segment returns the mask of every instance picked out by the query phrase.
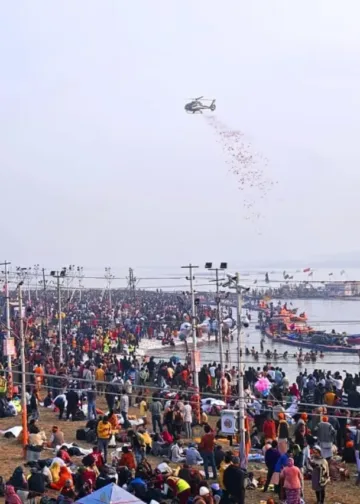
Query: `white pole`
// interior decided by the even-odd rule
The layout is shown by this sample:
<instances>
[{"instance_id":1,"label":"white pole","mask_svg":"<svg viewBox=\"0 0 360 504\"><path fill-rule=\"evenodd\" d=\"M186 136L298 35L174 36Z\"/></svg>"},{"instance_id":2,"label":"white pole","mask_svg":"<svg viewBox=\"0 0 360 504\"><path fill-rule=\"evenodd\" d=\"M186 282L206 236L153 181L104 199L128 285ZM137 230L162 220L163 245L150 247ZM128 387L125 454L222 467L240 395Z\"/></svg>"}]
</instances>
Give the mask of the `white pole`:
<instances>
[{"instance_id":1,"label":"white pole","mask_svg":"<svg viewBox=\"0 0 360 504\"><path fill-rule=\"evenodd\" d=\"M195 301L195 295L193 287L193 275L192 270L193 268L191 264L189 265L190 279L191 302L192 320L192 327L193 349L193 355L194 377L194 386L199 388L199 382L198 373L196 370L195 356L197 351L197 343L196 324Z\"/></svg>"},{"instance_id":2,"label":"white pole","mask_svg":"<svg viewBox=\"0 0 360 504\"><path fill-rule=\"evenodd\" d=\"M239 404L239 436L240 434L239 448L241 464L241 467L246 468L247 464L245 441L245 411L244 388L243 365L242 349L243 345L242 338L241 322L242 300L242 295L239 283L239 272L236 275L237 303L237 339L238 347L237 351L238 367L238 382Z\"/></svg>"},{"instance_id":3,"label":"white pole","mask_svg":"<svg viewBox=\"0 0 360 504\"><path fill-rule=\"evenodd\" d=\"M7 265L10 264L6 260L4 264L5 268L5 285L6 307L6 320L7 338L10 339L11 337L11 332L10 311L10 302L9 293L8 274ZM8 354L8 370L11 371L12 369L12 356Z\"/></svg>"},{"instance_id":4,"label":"white pole","mask_svg":"<svg viewBox=\"0 0 360 504\"><path fill-rule=\"evenodd\" d=\"M22 409L23 443L24 448L27 444L28 435L27 430L27 412L26 389L26 372L25 349L25 342L23 322L22 305L22 282L20 282L18 286L19 315L20 327L20 351L21 367L22 371L21 376L21 405Z\"/></svg>"},{"instance_id":5,"label":"white pole","mask_svg":"<svg viewBox=\"0 0 360 504\"><path fill-rule=\"evenodd\" d=\"M216 268L216 279L217 297L218 301L217 302L217 311L218 331L219 343L220 363L222 372L224 372L224 361L223 342L222 329L221 314L220 312L221 308L221 300L219 292L219 285L218 268Z\"/></svg>"},{"instance_id":6,"label":"white pole","mask_svg":"<svg viewBox=\"0 0 360 504\"><path fill-rule=\"evenodd\" d=\"M63 363L63 348L62 327L61 306L61 295L60 276L58 272L57 277L57 281L58 301L58 313L59 321L58 319L59 325L59 337L60 357L60 363Z\"/></svg>"}]
</instances>

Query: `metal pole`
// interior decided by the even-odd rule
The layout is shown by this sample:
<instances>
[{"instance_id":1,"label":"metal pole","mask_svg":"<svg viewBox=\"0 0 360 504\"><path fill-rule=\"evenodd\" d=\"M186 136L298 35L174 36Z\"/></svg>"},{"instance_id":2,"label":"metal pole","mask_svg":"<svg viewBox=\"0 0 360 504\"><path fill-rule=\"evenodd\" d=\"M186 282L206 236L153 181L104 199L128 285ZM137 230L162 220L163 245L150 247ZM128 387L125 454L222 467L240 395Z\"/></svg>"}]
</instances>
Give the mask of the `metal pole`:
<instances>
[{"instance_id":1,"label":"metal pole","mask_svg":"<svg viewBox=\"0 0 360 504\"><path fill-rule=\"evenodd\" d=\"M241 325L242 298L242 294L239 282L239 272L236 276L237 304L237 341L238 347L237 352L238 374L238 383L239 405L239 433L240 437L239 444L239 451L241 463L241 467L246 468L247 463L245 439L245 410L244 389L243 366L242 346L243 348Z\"/></svg>"},{"instance_id":2,"label":"metal pole","mask_svg":"<svg viewBox=\"0 0 360 504\"><path fill-rule=\"evenodd\" d=\"M44 299L45 309L46 323L48 323L48 311L47 298L46 287L45 270L46 269L42 268L43 283Z\"/></svg>"},{"instance_id":3,"label":"metal pole","mask_svg":"<svg viewBox=\"0 0 360 504\"><path fill-rule=\"evenodd\" d=\"M61 293L60 280L60 276L58 272L57 276L57 280L58 308L58 314L59 320L58 318L59 326L59 337L60 357L60 363L63 363L63 346L62 331L62 327L61 306Z\"/></svg>"},{"instance_id":4,"label":"metal pole","mask_svg":"<svg viewBox=\"0 0 360 504\"><path fill-rule=\"evenodd\" d=\"M12 263L8 263L6 260L4 264L5 268L5 285L6 307L6 326L7 338L10 339L11 337L11 331L10 312L10 305L9 290L8 277L8 273L7 266ZM11 371L12 369L12 356L8 354L8 370Z\"/></svg>"},{"instance_id":5,"label":"metal pole","mask_svg":"<svg viewBox=\"0 0 360 504\"><path fill-rule=\"evenodd\" d=\"M191 264L191 263L187 266L182 266L182 268L189 269L190 276L185 278L190 281L191 301L191 306L192 328L193 349L192 356L193 373L194 381L194 386L199 389L199 382L198 371L196 371L196 361L195 357L197 354L197 346L196 323L195 300L195 293L193 287L193 269L199 267Z\"/></svg>"},{"instance_id":6,"label":"metal pole","mask_svg":"<svg viewBox=\"0 0 360 504\"><path fill-rule=\"evenodd\" d=\"M28 442L27 417L27 412L26 389L26 377L25 344L22 308L22 282L18 286L19 315L20 319L20 327L21 361L22 374L21 379L22 386L21 391L22 420L22 435L23 445L24 449L27 446Z\"/></svg>"},{"instance_id":7,"label":"metal pole","mask_svg":"<svg viewBox=\"0 0 360 504\"><path fill-rule=\"evenodd\" d=\"M218 273L219 271L217 267L216 269L216 276L217 308L217 313L218 329L219 345L220 361L221 369L224 373L224 363L223 344L222 327L221 320L221 316L220 312L221 306L221 299L219 293L219 278Z\"/></svg>"},{"instance_id":8,"label":"metal pole","mask_svg":"<svg viewBox=\"0 0 360 504\"><path fill-rule=\"evenodd\" d=\"M198 373L195 367L195 357L197 354L197 344L196 323L195 300L195 295L193 287L193 277L192 270L193 268L191 264L189 265L190 277L190 282L191 300L192 322L192 327L193 349L193 354L194 376L194 386L199 388L199 382Z\"/></svg>"}]
</instances>

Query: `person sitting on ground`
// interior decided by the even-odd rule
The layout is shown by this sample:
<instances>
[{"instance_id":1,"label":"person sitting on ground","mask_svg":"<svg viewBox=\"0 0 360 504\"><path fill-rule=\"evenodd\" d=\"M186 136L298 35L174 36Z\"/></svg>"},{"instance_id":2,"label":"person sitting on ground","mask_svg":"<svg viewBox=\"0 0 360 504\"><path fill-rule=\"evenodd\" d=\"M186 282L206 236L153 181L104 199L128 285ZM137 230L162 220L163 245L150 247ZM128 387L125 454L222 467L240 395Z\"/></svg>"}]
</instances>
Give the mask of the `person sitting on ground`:
<instances>
[{"instance_id":1,"label":"person sitting on ground","mask_svg":"<svg viewBox=\"0 0 360 504\"><path fill-rule=\"evenodd\" d=\"M91 454L94 458L95 462L95 464L98 470L102 470L101 469L105 463L103 456L98 446L94 446Z\"/></svg>"},{"instance_id":2,"label":"person sitting on ground","mask_svg":"<svg viewBox=\"0 0 360 504\"><path fill-rule=\"evenodd\" d=\"M73 479L72 481L72 475L69 468L66 466L62 466L61 468L60 466L59 478L57 481L50 484L50 488L54 489L55 490L61 491L63 487L64 487L67 480L71 480L72 483Z\"/></svg>"},{"instance_id":3,"label":"person sitting on ground","mask_svg":"<svg viewBox=\"0 0 360 504\"><path fill-rule=\"evenodd\" d=\"M60 493L62 496L69 500L74 500L75 498L75 491L72 479L69 479L65 481L65 484Z\"/></svg>"},{"instance_id":4,"label":"person sitting on ground","mask_svg":"<svg viewBox=\"0 0 360 504\"><path fill-rule=\"evenodd\" d=\"M78 500L87 496L91 494L93 490L93 487L90 481L85 481L81 487L81 488L77 496L76 500Z\"/></svg>"},{"instance_id":5,"label":"person sitting on ground","mask_svg":"<svg viewBox=\"0 0 360 504\"><path fill-rule=\"evenodd\" d=\"M112 483L116 483L116 477L113 473L113 475L110 474L110 470L109 466L105 465L101 468L100 474L96 480L95 489L97 490L106 486Z\"/></svg>"},{"instance_id":6,"label":"person sitting on ground","mask_svg":"<svg viewBox=\"0 0 360 504\"><path fill-rule=\"evenodd\" d=\"M35 467L31 468L31 474L28 480L29 498L29 499L34 497L35 496L39 496L44 494L45 490L45 475L41 472Z\"/></svg>"},{"instance_id":7,"label":"person sitting on ground","mask_svg":"<svg viewBox=\"0 0 360 504\"><path fill-rule=\"evenodd\" d=\"M214 501L211 493L210 492L209 488L208 488L204 486L200 486L199 493L193 500L193 504L214 504Z\"/></svg>"},{"instance_id":8,"label":"person sitting on ground","mask_svg":"<svg viewBox=\"0 0 360 504\"><path fill-rule=\"evenodd\" d=\"M18 466L14 471L7 484L13 486L17 491L20 490L28 490L28 483L25 477L23 469L21 466Z\"/></svg>"},{"instance_id":9,"label":"person sitting on ground","mask_svg":"<svg viewBox=\"0 0 360 504\"><path fill-rule=\"evenodd\" d=\"M221 501L223 494L223 492L221 488L220 487L219 483L214 483L211 485L211 489L213 498L215 504L219 504L220 500Z\"/></svg>"},{"instance_id":10,"label":"person sitting on ground","mask_svg":"<svg viewBox=\"0 0 360 504\"><path fill-rule=\"evenodd\" d=\"M161 440L160 436L157 432L153 437L152 447L151 450L151 454L154 456L165 456L169 457L169 444Z\"/></svg>"},{"instance_id":11,"label":"person sitting on ground","mask_svg":"<svg viewBox=\"0 0 360 504\"><path fill-rule=\"evenodd\" d=\"M135 459L134 454L130 451L128 446L123 446L122 450L122 454L118 462L117 466L120 467L125 466L129 468L130 469L136 469L136 463Z\"/></svg>"},{"instance_id":12,"label":"person sitting on ground","mask_svg":"<svg viewBox=\"0 0 360 504\"><path fill-rule=\"evenodd\" d=\"M63 445L65 441L63 432L60 430L58 426L53 426L51 431L51 435L48 444L48 446L52 448L56 448L57 446L61 446Z\"/></svg>"},{"instance_id":13,"label":"person sitting on ground","mask_svg":"<svg viewBox=\"0 0 360 504\"><path fill-rule=\"evenodd\" d=\"M173 437L166 426L165 427L164 425L163 430L160 434L161 439L169 446L173 443L174 439Z\"/></svg>"},{"instance_id":14,"label":"person sitting on ground","mask_svg":"<svg viewBox=\"0 0 360 504\"><path fill-rule=\"evenodd\" d=\"M95 487L96 479L98 475L94 469L90 467L81 467L79 468L80 482L83 484L87 483L85 482L90 482L92 488L94 488Z\"/></svg>"},{"instance_id":15,"label":"person sitting on ground","mask_svg":"<svg viewBox=\"0 0 360 504\"><path fill-rule=\"evenodd\" d=\"M61 465L65 465L63 461L60 461L63 463L61 464L55 460L57 458L53 459L53 460L49 469L50 469L51 477L51 483L55 483L59 480L60 476L60 468L63 466Z\"/></svg>"},{"instance_id":16,"label":"person sitting on ground","mask_svg":"<svg viewBox=\"0 0 360 504\"><path fill-rule=\"evenodd\" d=\"M186 455L186 463L189 467L190 466L201 464L203 463L203 460L201 456L194 443L190 443L185 455Z\"/></svg>"},{"instance_id":17,"label":"person sitting on ground","mask_svg":"<svg viewBox=\"0 0 360 504\"><path fill-rule=\"evenodd\" d=\"M180 440L176 440L172 446L170 450L170 458L171 462L176 463L180 463L185 461L185 457L183 455L182 447L182 443Z\"/></svg>"},{"instance_id":18,"label":"person sitting on ground","mask_svg":"<svg viewBox=\"0 0 360 504\"><path fill-rule=\"evenodd\" d=\"M22 501L19 495L17 495L17 494L14 487L11 485L6 485L5 490L5 504L22 504Z\"/></svg>"}]
</instances>

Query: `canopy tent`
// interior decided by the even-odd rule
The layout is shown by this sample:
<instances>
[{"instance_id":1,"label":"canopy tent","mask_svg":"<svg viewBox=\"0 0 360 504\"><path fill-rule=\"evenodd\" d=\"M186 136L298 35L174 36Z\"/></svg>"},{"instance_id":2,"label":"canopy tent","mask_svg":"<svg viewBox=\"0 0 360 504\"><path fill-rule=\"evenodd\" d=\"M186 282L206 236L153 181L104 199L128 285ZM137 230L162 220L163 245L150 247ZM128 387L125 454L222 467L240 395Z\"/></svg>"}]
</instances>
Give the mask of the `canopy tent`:
<instances>
[{"instance_id":1,"label":"canopy tent","mask_svg":"<svg viewBox=\"0 0 360 504\"><path fill-rule=\"evenodd\" d=\"M80 504L144 504L144 502L140 500L134 495L128 492L114 483L112 483L80 499L76 502Z\"/></svg>"}]
</instances>

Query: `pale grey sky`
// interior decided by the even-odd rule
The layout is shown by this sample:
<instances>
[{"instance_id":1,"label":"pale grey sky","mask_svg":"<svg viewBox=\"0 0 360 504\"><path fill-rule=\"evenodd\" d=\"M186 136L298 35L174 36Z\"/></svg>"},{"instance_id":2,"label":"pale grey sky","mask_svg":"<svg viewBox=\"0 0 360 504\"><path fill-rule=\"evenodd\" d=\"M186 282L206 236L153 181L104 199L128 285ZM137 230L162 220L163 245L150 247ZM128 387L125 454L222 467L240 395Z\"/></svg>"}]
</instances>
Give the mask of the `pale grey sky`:
<instances>
[{"instance_id":1,"label":"pale grey sky","mask_svg":"<svg viewBox=\"0 0 360 504\"><path fill-rule=\"evenodd\" d=\"M0 160L1 164L3 217L0 226L3 257L22 265L38 263L53 267L71 263L87 266L179 266L189 261L226 260L232 265L272 263L278 260L309 257L360 249L358 228L360 175L359 133L360 129L360 5L356 0L340 2L333 0L292 2L288 0L233 1L167 0L118 1L66 0L57 2L29 1L3 2L0 20L1 100ZM242 132L270 161L265 174L279 183L264 203L259 197L258 208L264 217L258 222L245 220L244 200L213 133L202 117L184 114L185 99L201 94L217 98L217 119Z\"/></svg>"}]
</instances>

